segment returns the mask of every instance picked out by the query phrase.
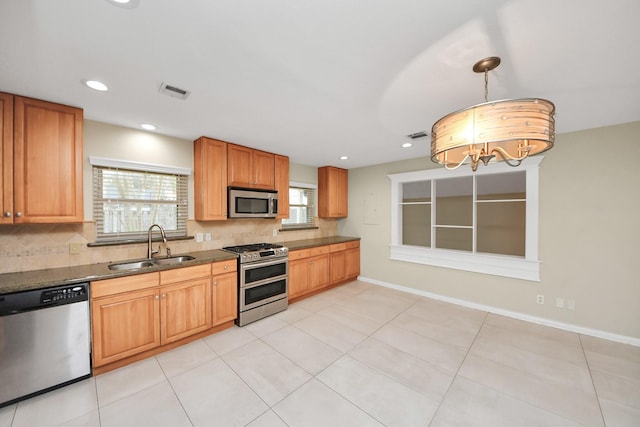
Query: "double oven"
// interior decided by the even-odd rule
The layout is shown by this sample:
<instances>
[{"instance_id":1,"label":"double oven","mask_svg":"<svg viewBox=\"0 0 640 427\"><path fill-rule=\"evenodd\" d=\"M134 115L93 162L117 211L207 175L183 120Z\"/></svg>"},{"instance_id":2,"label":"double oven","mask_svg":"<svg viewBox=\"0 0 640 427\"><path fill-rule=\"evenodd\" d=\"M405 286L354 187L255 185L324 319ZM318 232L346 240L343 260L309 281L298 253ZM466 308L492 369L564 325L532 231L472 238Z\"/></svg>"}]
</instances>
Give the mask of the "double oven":
<instances>
[{"instance_id":1,"label":"double oven","mask_svg":"<svg viewBox=\"0 0 640 427\"><path fill-rule=\"evenodd\" d=\"M265 243L226 247L222 249L238 254L238 280L239 288L237 325L242 326L276 313L287 309L288 305L288 249L281 245Z\"/></svg>"}]
</instances>

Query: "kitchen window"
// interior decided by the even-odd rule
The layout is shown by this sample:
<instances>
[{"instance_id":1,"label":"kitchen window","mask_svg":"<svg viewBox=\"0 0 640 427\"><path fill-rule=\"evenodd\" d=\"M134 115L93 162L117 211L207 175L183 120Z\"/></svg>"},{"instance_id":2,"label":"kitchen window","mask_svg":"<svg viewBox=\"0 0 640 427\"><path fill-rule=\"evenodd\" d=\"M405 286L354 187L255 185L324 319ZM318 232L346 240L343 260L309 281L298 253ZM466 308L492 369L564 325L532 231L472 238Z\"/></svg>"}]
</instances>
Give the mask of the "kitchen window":
<instances>
[{"instance_id":1,"label":"kitchen window","mask_svg":"<svg viewBox=\"0 0 640 427\"><path fill-rule=\"evenodd\" d=\"M97 242L116 242L146 239L148 228L153 224L160 224L165 230L167 237L185 237L187 233L186 224L188 213L188 192L187 188L189 169L163 166L91 157L90 161L93 167L93 216L96 223Z\"/></svg>"},{"instance_id":2,"label":"kitchen window","mask_svg":"<svg viewBox=\"0 0 640 427\"><path fill-rule=\"evenodd\" d=\"M390 254L391 259L536 281L539 281L538 240L538 182L539 164L544 157L539 156L528 159L515 169L503 163L496 163L475 172L461 168L454 171L435 169L390 175L392 208L391 214L392 230Z\"/></svg>"},{"instance_id":3,"label":"kitchen window","mask_svg":"<svg viewBox=\"0 0 640 427\"><path fill-rule=\"evenodd\" d=\"M289 218L282 220L283 230L291 229L310 228L315 226L314 220L316 200L316 193L317 185L291 182L289 188Z\"/></svg>"}]
</instances>

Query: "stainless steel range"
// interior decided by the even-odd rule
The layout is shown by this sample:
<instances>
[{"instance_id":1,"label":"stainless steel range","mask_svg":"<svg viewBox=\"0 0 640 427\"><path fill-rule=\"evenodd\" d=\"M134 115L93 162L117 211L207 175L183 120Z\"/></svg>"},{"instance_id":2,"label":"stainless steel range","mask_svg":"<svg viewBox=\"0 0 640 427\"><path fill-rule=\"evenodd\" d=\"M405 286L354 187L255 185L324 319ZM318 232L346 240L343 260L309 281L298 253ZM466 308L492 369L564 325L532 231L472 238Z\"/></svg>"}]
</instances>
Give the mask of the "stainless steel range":
<instances>
[{"instance_id":1,"label":"stainless steel range","mask_svg":"<svg viewBox=\"0 0 640 427\"><path fill-rule=\"evenodd\" d=\"M224 247L223 250L238 254L239 309L236 324L242 326L276 313L287 309L288 305L288 248L277 244L260 243L247 245Z\"/></svg>"}]
</instances>

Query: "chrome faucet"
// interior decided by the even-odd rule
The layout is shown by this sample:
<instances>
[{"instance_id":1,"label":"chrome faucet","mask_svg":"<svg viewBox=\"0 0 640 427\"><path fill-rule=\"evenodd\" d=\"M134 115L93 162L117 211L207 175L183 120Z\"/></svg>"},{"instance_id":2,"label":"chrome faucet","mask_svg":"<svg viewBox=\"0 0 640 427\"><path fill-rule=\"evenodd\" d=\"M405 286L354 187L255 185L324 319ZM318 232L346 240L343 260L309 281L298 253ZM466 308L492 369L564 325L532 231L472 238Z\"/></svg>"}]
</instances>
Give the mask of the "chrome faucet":
<instances>
[{"instance_id":1,"label":"chrome faucet","mask_svg":"<svg viewBox=\"0 0 640 427\"><path fill-rule=\"evenodd\" d=\"M169 247L167 245L167 241L165 231L161 225L157 224L152 224L148 230L148 259L151 259L155 254L159 254L160 252L161 245L158 246L158 250L152 250L152 231L155 226L160 230L161 236L166 248L167 252L167 257L171 257L171 252Z\"/></svg>"}]
</instances>

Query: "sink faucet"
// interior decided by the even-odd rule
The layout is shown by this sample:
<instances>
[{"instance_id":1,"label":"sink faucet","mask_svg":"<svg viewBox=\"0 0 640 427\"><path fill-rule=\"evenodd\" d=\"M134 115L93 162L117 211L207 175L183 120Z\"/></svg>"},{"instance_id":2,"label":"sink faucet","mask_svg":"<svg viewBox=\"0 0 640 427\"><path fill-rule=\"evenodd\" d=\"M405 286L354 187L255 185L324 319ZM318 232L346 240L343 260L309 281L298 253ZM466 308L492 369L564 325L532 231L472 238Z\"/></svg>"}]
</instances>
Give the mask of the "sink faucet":
<instances>
[{"instance_id":1,"label":"sink faucet","mask_svg":"<svg viewBox=\"0 0 640 427\"><path fill-rule=\"evenodd\" d=\"M158 246L158 250L152 250L152 231L155 226L160 230L161 236L166 248L167 252L167 257L171 257L171 252L169 247L167 245L167 241L165 231L161 225L157 224L152 224L148 230L148 258L150 259L156 254L160 254L160 245Z\"/></svg>"}]
</instances>

